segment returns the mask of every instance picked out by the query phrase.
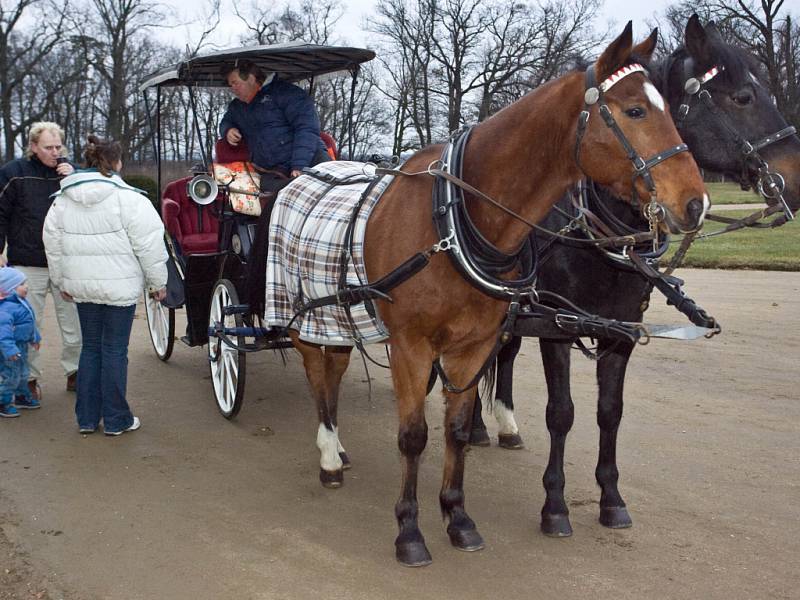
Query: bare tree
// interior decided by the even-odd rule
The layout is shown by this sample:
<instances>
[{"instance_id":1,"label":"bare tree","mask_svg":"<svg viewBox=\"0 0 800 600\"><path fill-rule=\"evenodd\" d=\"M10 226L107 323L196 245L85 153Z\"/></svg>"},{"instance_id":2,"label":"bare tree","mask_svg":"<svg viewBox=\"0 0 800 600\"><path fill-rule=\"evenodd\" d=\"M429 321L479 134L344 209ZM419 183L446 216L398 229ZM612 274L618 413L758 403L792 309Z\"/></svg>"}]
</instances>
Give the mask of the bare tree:
<instances>
[{"instance_id":1,"label":"bare tree","mask_svg":"<svg viewBox=\"0 0 800 600\"><path fill-rule=\"evenodd\" d=\"M0 114L4 144L4 160L10 160L14 155L16 146L30 124L42 118L52 107L54 100L54 89L48 90L43 96L36 83L41 64L46 57L63 43L63 38L68 29L68 24L64 16L69 10L68 2L54 3L43 0L19 0L8 8L5 3L0 4ZM47 74L50 78L65 80L75 75L60 68ZM21 25L24 16L33 24L23 31Z\"/></svg>"},{"instance_id":2,"label":"bare tree","mask_svg":"<svg viewBox=\"0 0 800 600\"><path fill-rule=\"evenodd\" d=\"M127 156L134 133L132 127L140 121L130 113L131 98L136 97L133 91L138 80L151 69L157 54L155 45L145 37L148 30L158 26L163 17L160 5L146 0L90 0L88 6L91 12L85 15L91 31L98 42L92 55L92 65L97 75L104 81L107 94L104 110L106 135L120 141Z\"/></svg>"}]
</instances>

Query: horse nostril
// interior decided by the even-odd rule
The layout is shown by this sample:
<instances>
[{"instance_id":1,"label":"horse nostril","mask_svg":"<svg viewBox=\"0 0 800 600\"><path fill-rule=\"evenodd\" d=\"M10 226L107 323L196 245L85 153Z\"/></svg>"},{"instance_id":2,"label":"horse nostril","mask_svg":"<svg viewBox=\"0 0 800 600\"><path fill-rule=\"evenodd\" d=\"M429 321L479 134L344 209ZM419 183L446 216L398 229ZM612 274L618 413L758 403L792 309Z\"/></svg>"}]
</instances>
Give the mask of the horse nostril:
<instances>
[{"instance_id":1,"label":"horse nostril","mask_svg":"<svg viewBox=\"0 0 800 600\"><path fill-rule=\"evenodd\" d=\"M694 198L688 202L686 209L687 215L691 224L698 224L703 216L705 209L703 201L698 198Z\"/></svg>"}]
</instances>

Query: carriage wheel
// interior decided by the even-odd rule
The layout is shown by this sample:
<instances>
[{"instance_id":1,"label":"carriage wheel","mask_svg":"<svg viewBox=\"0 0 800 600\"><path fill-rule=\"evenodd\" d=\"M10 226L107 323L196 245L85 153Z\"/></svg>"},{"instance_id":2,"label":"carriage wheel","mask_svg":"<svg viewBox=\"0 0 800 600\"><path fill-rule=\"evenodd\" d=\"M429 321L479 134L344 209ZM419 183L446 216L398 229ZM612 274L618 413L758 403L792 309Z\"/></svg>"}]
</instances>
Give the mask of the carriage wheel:
<instances>
[{"instance_id":1,"label":"carriage wheel","mask_svg":"<svg viewBox=\"0 0 800 600\"><path fill-rule=\"evenodd\" d=\"M208 354L213 389L218 408L225 418L231 419L240 411L244 398L246 354L229 346L216 337L209 337ZM223 307L239 303L238 295L233 284L228 279L221 279L216 284L212 294L209 318L209 326L214 327L216 323L224 321L225 327L243 327L242 315L223 315ZM245 336L235 336L231 339L238 345L245 345Z\"/></svg>"},{"instance_id":2,"label":"carriage wheel","mask_svg":"<svg viewBox=\"0 0 800 600\"><path fill-rule=\"evenodd\" d=\"M167 361L170 357L172 353L175 339L175 310L165 306L145 292L144 302L146 311L146 317L151 341L156 354L161 361Z\"/></svg>"}]
</instances>

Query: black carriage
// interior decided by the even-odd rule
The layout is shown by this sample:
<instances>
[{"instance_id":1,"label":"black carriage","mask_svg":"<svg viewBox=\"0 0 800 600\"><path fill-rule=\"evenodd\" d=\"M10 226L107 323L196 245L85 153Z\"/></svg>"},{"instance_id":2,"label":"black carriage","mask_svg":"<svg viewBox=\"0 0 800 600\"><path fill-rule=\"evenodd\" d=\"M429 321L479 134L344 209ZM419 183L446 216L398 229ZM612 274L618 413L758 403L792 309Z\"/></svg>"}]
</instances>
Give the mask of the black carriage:
<instances>
[{"instance_id":1,"label":"black carriage","mask_svg":"<svg viewBox=\"0 0 800 600\"><path fill-rule=\"evenodd\" d=\"M165 240L169 254L167 298L159 303L145 294L147 322L154 350L160 360L167 361L172 353L176 337L175 310L185 307L187 320L186 332L179 339L190 347L206 345L215 398L220 412L229 420L239 412L244 398L246 353L251 350L277 348L291 345L286 337L275 339L261 335L240 305L246 274L246 268L258 217L238 211L231 199L234 193L258 195L258 191L235 189L229 181L219 181L213 176L212 161L201 143L202 161L194 175L162 185L163 136L161 118L162 89L166 87L184 87L188 92L194 114L194 126L199 140L204 139L196 109L198 89L227 88L226 67L234 67L237 60L249 59L266 71L289 82L308 81L312 87L316 78L348 74L355 80L361 63L371 60L375 55L371 50L294 43L232 49L192 58L153 73L141 85L153 129L158 182L161 193L161 212L166 231ZM234 149L220 139L215 148L217 162L248 161L246 149ZM220 330L235 331L234 344L223 343Z\"/></svg>"}]
</instances>

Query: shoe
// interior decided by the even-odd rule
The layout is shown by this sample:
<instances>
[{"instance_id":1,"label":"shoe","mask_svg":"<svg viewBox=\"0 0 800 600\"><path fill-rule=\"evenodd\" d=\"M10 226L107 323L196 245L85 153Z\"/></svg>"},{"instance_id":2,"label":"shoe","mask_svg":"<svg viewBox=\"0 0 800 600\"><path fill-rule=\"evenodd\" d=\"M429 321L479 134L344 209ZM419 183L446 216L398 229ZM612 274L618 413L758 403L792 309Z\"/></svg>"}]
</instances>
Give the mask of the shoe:
<instances>
[{"instance_id":1,"label":"shoe","mask_svg":"<svg viewBox=\"0 0 800 600\"><path fill-rule=\"evenodd\" d=\"M27 410L37 409L41 408L41 403L33 397L27 397L23 395L16 395L14 401L14 406L19 409L29 409Z\"/></svg>"},{"instance_id":2,"label":"shoe","mask_svg":"<svg viewBox=\"0 0 800 600\"><path fill-rule=\"evenodd\" d=\"M12 403L0 405L0 417L5 418L13 418L21 416L19 412Z\"/></svg>"},{"instance_id":3,"label":"shoe","mask_svg":"<svg viewBox=\"0 0 800 600\"><path fill-rule=\"evenodd\" d=\"M97 429L93 427L79 427L79 433L82 434L86 434L86 435L94 433Z\"/></svg>"},{"instance_id":4,"label":"shoe","mask_svg":"<svg viewBox=\"0 0 800 600\"><path fill-rule=\"evenodd\" d=\"M104 431L105 435L110 436L118 436L126 432L130 432L140 429L141 423L138 417L134 416L132 425L126 429L119 431Z\"/></svg>"},{"instance_id":5,"label":"shoe","mask_svg":"<svg viewBox=\"0 0 800 600\"><path fill-rule=\"evenodd\" d=\"M70 392L76 392L77 376L77 371L67 376L66 386L66 390Z\"/></svg>"},{"instance_id":6,"label":"shoe","mask_svg":"<svg viewBox=\"0 0 800 600\"><path fill-rule=\"evenodd\" d=\"M28 380L28 388L30 393L30 397L38 401L42 401L42 392L41 388L36 379Z\"/></svg>"}]
</instances>

